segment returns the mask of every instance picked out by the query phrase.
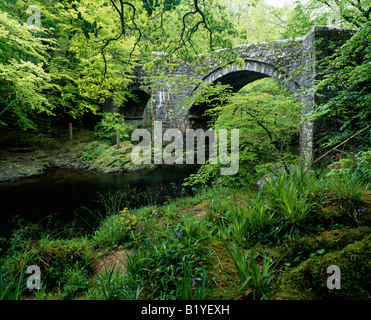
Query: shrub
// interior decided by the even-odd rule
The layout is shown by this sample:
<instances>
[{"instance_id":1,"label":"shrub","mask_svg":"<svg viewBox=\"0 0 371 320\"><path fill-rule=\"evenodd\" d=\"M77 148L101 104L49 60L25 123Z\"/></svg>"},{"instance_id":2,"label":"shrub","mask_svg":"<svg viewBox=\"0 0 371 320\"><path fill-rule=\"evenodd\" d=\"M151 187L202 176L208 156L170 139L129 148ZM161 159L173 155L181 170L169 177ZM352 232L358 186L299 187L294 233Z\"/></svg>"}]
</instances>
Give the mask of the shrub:
<instances>
[{"instance_id":1,"label":"shrub","mask_svg":"<svg viewBox=\"0 0 371 320\"><path fill-rule=\"evenodd\" d=\"M102 224L100 226L95 232L92 239L93 243L95 247L114 246L121 244L127 241L130 237L131 231L135 230L140 222L137 216L130 214L128 210L123 210L118 214L112 215L103 220Z\"/></svg>"},{"instance_id":2,"label":"shrub","mask_svg":"<svg viewBox=\"0 0 371 320\"><path fill-rule=\"evenodd\" d=\"M267 226L272 225L274 218L272 210L268 207L260 193L255 195L251 193L249 199L245 199L244 204L238 204L238 217L242 220L246 220L246 226L248 231L252 233L258 233L263 231Z\"/></svg>"},{"instance_id":3,"label":"shrub","mask_svg":"<svg viewBox=\"0 0 371 320\"><path fill-rule=\"evenodd\" d=\"M61 284L63 284L64 293L63 296L65 298L71 298L72 296L85 290L88 288L88 272L84 267L80 267L77 262L75 265L66 269L60 280Z\"/></svg>"},{"instance_id":4,"label":"shrub","mask_svg":"<svg viewBox=\"0 0 371 320\"><path fill-rule=\"evenodd\" d=\"M371 169L371 151L361 151L356 154L351 154L343 158L338 159L337 161L329 165L328 168L330 170L327 174L327 176L334 176L341 175L345 173L353 172L356 176L358 178L358 182L361 183L364 188L368 189L370 185Z\"/></svg>"},{"instance_id":5,"label":"shrub","mask_svg":"<svg viewBox=\"0 0 371 320\"><path fill-rule=\"evenodd\" d=\"M17 279L16 277L7 281L0 273L0 300L19 300L23 291L26 289L23 274Z\"/></svg>"},{"instance_id":6,"label":"shrub","mask_svg":"<svg viewBox=\"0 0 371 320\"><path fill-rule=\"evenodd\" d=\"M236 267L237 272L240 279L240 289L247 295L252 292L253 299L263 299L267 298L267 294L272 286L273 274L272 276L271 269L273 265L270 255L267 257L263 251L262 256L262 265L258 266L257 259L258 255L256 253L257 246L253 247L252 249L242 253L235 243L232 243L233 250L230 250L226 244L225 246Z\"/></svg>"},{"instance_id":7,"label":"shrub","mask_svg":"<svg viewBox=\"0 0 371 320\"><path fill-rule=\"evenodd\" d=\"M361 187L361 181L356 171L345 171L335 175L331 175L327 177L327 182L329 190L334 193L337 198L341 200L358 201L361 195L359 190Z\"/></svg>"},{"instance_id":8,"label":"shrub","mask_svg":"<svg viewBox=\"0 0 371 320\"><path fill-rule=\"evenodd\" d=\"M107 112L102 114L102 120L96 125L95 129L95 133L98 137L114 141L116 136L116 130L120 130L120 139L124 139L128 137L128 131L133 127L125 123L124 116L118 113L112 112Z\"/></svg>"},{"instance_id":9,"label":"shrub","mask_svg":"<svg viewBox=\"0 0 371 320\"><path fill-rule=\"evenodd\" d=\"M93 162L102 155L106 151L104 146L100 143L96 142L92 142L90 143L89 143L83 148L81 158L84 161Z\"/></svg>"},{"instance_id":10,"label":"shrub","mask_svg":"<svg viewBox=\"0 0 371 320\"><path fill-rule=\"evenodd\" d=\"M210 237L214 227L210 222L202 218L197 219L193 216L183 215L180 223L176 226L177 235L182 235L187 238L191 241L200 241L208 237Z\"/></svg>"},{"instance_id":11,"label":"shrub","mask_svg":"<svg viewBox=\"0 0 371 320\"><path fill-rule=\"evenodd\" d=\"M177 230L171 239L168 238L156 243L150 243L133 253L128 255L126 265L128 279L135 279L136 282L139 278L141 284L144 288L142 292L141 298L146 299L174 299L180 294L178 284L183 281L185 270L191 269L191 278L202 278L204 270L211 266L210 251L197 241L192 241ZM130 287L130 283L126 284Z\"/></svg>"},{"instance_id":12,"label":"shrub","mask_svg":"<svg viewBox=\"0 0 371 320\"><path fill-rule=\"evenodd\" d=\"M206 294L205 286L206 282L206 272L203 270L201 278L192 278L191 269L184 270L184 276L181 284L179 284L175 281L174 281L178 289L177 299L184 300L205 300ZM196 285L199 280L201 282L199 286Z\"/></svg>"},{"instance_id":13,"label":"shrub","mask_svg":"<svg viewBox=\"0 0 371 320\"><path fill-rule=\"evenodd\" d=\"M97 275L97 281L98 287L90 291L89 297L93 299L102 300L132 300L137 299L142 287L138 287L137 292L133 294L130 290L128 290L126 284L125 286L125 281L127 281L127 277L124 275L122 275L122 270L119 268L114 266L113 268L107 269L102 273Z\"/></svg>"},{"instance_id":14,"label":"shrub","mask_svg":"<svg viewBox=\"0 0 371 320\"><path fill-rule=\"evenodd\" d=\"M273 209L277 211L287 223L294 226L299 225L303 226L309 214L317 203L316 198L320 195L324 182L322 178L316 178L314 172L306 172L301 168L293 168L290 173L281 173L276 178L266 179L265 184L261 191L268 198Z\"/></svg>"}]
</instances>

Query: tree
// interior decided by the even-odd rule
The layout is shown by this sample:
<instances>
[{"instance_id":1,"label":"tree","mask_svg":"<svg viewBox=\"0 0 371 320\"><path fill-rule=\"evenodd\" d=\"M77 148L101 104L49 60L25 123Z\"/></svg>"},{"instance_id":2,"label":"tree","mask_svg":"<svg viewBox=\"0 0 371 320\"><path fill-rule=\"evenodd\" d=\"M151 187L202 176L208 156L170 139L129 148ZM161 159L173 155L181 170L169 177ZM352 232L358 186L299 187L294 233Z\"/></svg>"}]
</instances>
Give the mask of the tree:
<instances>
[{"instance_id":1,"label":"tree","mask_svg":"<svg viewBox=\"0 0 371 320\"><path fill-rule=\"evenodd\" d=\"M298 159L292 151L298 143L300 119L300 103L281 85L270 77L250 83L237 93L233 93L228 87L219 85L213 86L201 95L207 100L214 96L214 106L205 113L211 114L213 119L212 127L216 129L239 129L240 144L239 157L240 168L238 174L233 176L222 176L218 182L239 186L253 183L261 174L283 167L287 167ZM219 167L206 164L200 169L199 173L188 180L187 184L194 184L214 179ZM215 98L218 90L222 97L219 104ZM201 97L198 102L202 101Z\"/></svg>"},{"instance_id":2,"label":"tree","mask_svg":"<svg viewBox=\"0 0 371 320\"><path fill-rule=\"evenodd\" d=\"M32 129L36 128L30 115L41 113L51 114L56 105L46 97L45 92L58 88L56 85L52 84L50 75L45 70L45 66L49 57L48 51L52 49L54 45L53 41L46 41L42 36L45 30L40 30L29 28L26 24L22 24L10 17L7 13L0 11L0 106L0 124L5 125L6 123L1 118L7 110L15 117L20 127L24 129Z\"/></svg>"},{"instance_id":3,"label":"tree","mask_svg":"<svg viewBox=\"0 0 371 320\"><path fill-rule=\"evenodd\" d=\"M35 39L35 44L54 46L44 50L42 54L42 65L34 63L34 67L38 66L37 72L40 76L33 92L24 92L28 97L21 100L43 99L42 103L37 103L51 114L52 109L58 113L64 112L75 118L87 112L97 113L105 100L112 97L117 105L122 105L129 95L128 86L132 81L133 67L139 63L147 63L156 69L160 63L166 63L168 59L192 61L198 61L200 53L231 45L227 35L231 29L231 24L219 14L223 8L213 0L204 1L170 1L166 0L150 1L137 0L128 2L120 0L103 1L83 0L79 2L68 0L59 0L57 4L46 0L24 1L18 0L14 1L4 0L0 6L0 10L6 10L14 21L26 21L27 17L25 13L31 4L40 7L42 15L41 19L43 28L37 31L39 39ZM17 75L6 68L7 74L7 88L14 87L12 76L21 79L21 75ZM152 51L163 51L169 54L166 59L152 60ZM13 95L4 91L6 102L11 103ZM19 116L25 118L24 108L18 108ZM11 108L3 102L5 108L15 113L16 108ZM3 63L11 68L10 60L3 59ZM45 79L41 87L40 79ZM31 106L27 110L35 110ZM20 46L17 50L23 51ZM33 94L37 91L38 95Z\"/></svg>"},{"instance_id":4,"label":"tree","mask_svg":"<svg viewBox=\"0 0 371 320\"><path fill-rule=\"evenodd\" d=\"M122 140L128 137L128 132L132 127L126 124L125 125L124 116L118 113L108 112L103 114L102 115L102 120L96 125L95 129L95 133L98 137L110 140L114 140L116 136L116 131L119 130L119 138Z\"/></svg>"},{"instance_id":5,"label":"tree","mask_svg":"<svg viewBox=\"0 0 371 320\"><path fill-rule=\"evenodd\" d=\"M321 140L326 141L322 147L328 147L345 140L370 124L371 118L370 114L371 94L370 86L371 82L371 23L368 21L360 27L357 33L342 46L336 50L334 54L324 59L320 65L322 71L321 80L317 81L314 91L321 92L329 90L336 93L332 98L318 106L313 114L313 120L317 120L323 118L331 118L336 125L323 136ZM359 147L363 146L367 148L369 144L369 132L365 131L362 136L361 134L352 142Z\"/></svg>"},{"instance_id":6,"label":"tree","mask_svg":"<svg viewBox=\"0 0 371 320\"><path fill-rule=\"evenodd\" d=\"M133 39L129 37L115 42L103 51L103 43L114 36L117 31L119 20L110 18L112 8L107 6L105 1L97 1L86 0L82 2L83 6L79 7L75 4L70 8L44 0L26 1L6 1L2 5L2 9L11 11L8 16L12 15L13 24L4 21L3 43L1 47L5 54L2 58L4 66L3 81L7 83L7 90L3 95L8 103L3 102L5 108L29 124L23 128L35 128L30 119L29 115L36 114L39 110L46 111L51 115L57 113L66 113L75 118L87 112L97 113L106 98L113 97L116 103L122 104L128 94L127 87L131 82L132 64L128 62L132 49ZM41 10L42 30L30 29L24 24L28 17L24 14L30 4L37 5ZM15 104L9 105L17 95L17 101L21 100L25 102L15 109ZM23 63L22 68L14 66L16 60L19 65L23 56L27 57L27 64ZM17 38L6 39L8 34L20 34ZM35 82L31 82L29 72L33 72L35 76ZM9 89L17 90L17 94L9 94ZM18 30L14 32L15 24L19 25ZM15 61L6 58L14 55ZM28 108L23 107L28 101ZM29 62L33 62L32 69ZM24 77L28 81L21 81Z\"/></svg>"},{"instance_id":7,"label":"tree","mask_svg":"<svg viewBox=\"0 0 371 320\"><path fill-rule=\"evenodd\" d=\"M370 20L371 10L371 0L313 0L308 3L314 7L322 6L322 12L326 12L326 9L332 11L338 10L340 14L344 24L342 27L359 28Z\"/></svg>"}]
</instances>

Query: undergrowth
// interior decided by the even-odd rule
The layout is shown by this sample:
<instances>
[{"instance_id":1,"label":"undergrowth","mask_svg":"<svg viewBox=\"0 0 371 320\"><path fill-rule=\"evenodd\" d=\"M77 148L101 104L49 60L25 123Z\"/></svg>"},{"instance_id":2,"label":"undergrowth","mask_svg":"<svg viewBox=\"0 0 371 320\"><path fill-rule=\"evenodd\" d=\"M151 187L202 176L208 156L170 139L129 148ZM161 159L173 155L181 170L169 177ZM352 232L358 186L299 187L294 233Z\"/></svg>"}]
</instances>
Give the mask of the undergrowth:
<instances>
[{"instance_id":1,"label":"undergrowth","mask_svg":"<svg viewBox=\"0 0 371 320\"><path fill-rule=\"evenodd\" d=\"M352 171L318 175L311 171L305 173L300 169L293 169L290 174L280 173L265 180L264 185L258 190L253 189L237 190L230 187L205 187L196 191L193 196L170 199L161 205L153 203L129 210L127 206L128 195L116 195L104 200L105 212L99 218L97 227L89 234L82 237L65 237L61 234L45 233L32 226L17 230L7 242L7 248L1 257L0 278L0 298L5 299L21 299L28 296L38 299L194 299L296 299L304 297L319 299L329 297L324 274L325 261L341 265L349 272L345 288L356 284L361 294L350 294L348 289L337 293L336 298L362 298L369 294L369 286L357 274L370 272L370 266L366 261L360 262L358 245L368 252L361 253L366 256L371 247L362 242L370 232L370 212L371 198L363 177ZM95 271L102 255L113 252L119 248L131 249L126 259L99 273ZM41 267L41 289L29 290L26 286L27 275L24 270L30 265ZM351 266L342 261L352 247L352 258L359 262L355 267L358 271L350 271ZM308 296L302 294L304 287L297 287L299 276L313 294ZM309 265L317 268L308 272ZM284 295L283 289L291 287Z\"/></svg>"}]
</instances>

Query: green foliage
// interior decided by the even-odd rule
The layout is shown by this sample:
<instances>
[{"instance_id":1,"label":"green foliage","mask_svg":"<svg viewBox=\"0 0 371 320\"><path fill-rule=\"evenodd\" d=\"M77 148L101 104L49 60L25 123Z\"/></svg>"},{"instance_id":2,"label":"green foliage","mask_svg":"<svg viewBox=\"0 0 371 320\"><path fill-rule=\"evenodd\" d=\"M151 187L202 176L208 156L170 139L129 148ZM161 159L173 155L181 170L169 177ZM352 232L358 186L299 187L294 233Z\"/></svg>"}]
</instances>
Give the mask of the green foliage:
<instances>
[{"instance_id":1,"label":"green foliage","mask_svg":"<svg viewBox=\"0 0 371 320\"><path fill-rule=\"evenodd\" d=\"M28 28L26 24L22 24L0 9L0 105L0 125L7 124L1 118L2 114L7 111L14 117L21 128L26 129L36 129L32 116L42 113L51 114L56 105L45 96L45 91L57 88L51 84L51 76L45 71L45 67L48 57L48 51L53 48L53 41L43 39L43 34L46 30L36 30Z\"/></svg>"},{"instance_id":2,"label":"green foliage","mask_svg":"<svg viewBox=\"0 0 371 320\"><path fill-rule=\"evenodd\" d=\"M23 274L19 277L14 277L12 278L8 281L4 278L0 272L0 300L20 300L21 296L25 289L25 285L22 285L23 279L24 281Z\"/></svg>"},{"instance_id":3,"label":"green foliage","mask_svg":"<svg viewBox=\"0 0 371 320\"><path fill-rule=\"evenodd\" d=\"M0 44L2 74L0 80L3 99L0 103L3 110L7 108L17 119L23 129L35 128L31 115L35 116L40 112L44 112L50 115L68 113L74 118L78 117L87 112L97 113L102 103L108 98L113 98L116 103L120 105L127 97L127 87L131 81L130 76L125 76L131 71L132 65L128 61L135 39L128 37L111 41L116 37L120 19L112 13L113 8L109 7L105 1L95 1L85 0L80 4L63 2L55 3L36 0L31 4L38 6L42 13L42 26L40 30L28 27L24 22L24 13L30 4L24 1L5 2L0 9L9 12L9 17L1 11L1 25L0 38L4 39ZM106 41L112 42L109 46L103 46ZM94 32L94 40L89 37ZM9 32L15 36L8 37Z\"/></svg>"},{"instance_id":4,"label":"green foliage","mask_svg":"<svg viewBox=\"0 0 371 320\"><path fill-rule=\"evenodd\" d=\"M292 7L287 5L282 8L273 10L277 12L273 12L274 19L283 29L282 37L285 39L294 39L305 35L310 32L311 28L315 25L326 25L328 18L331 13L319 10L314 10L310 4L299 2L301 1L296 1Z\"/></svg>"},{"instance_id":5,"label":"green foliage","mask_svg":"<svg viewBox=\"0 0 371 320\"><path fill-rule=\"evenodd\" d=\"M205 286L206 282L206 273L207 272L203 271L200 278L192 278L191 271L190 267L189 269L185 270L184 271L184 275L183 279L182 284L180 284L176 283L179 293L177 299L184 300L205 300L206 296ZM200 285L198 287L197 285L197 281L201 281Z\"/></svg>"},{"instance_id":6,"label":"green foliage","mask_svg":"<svg viewBox=\"0 0 371 320\"><path fill-rule=\"evenodd\" d=\"M287 166L296 162L297 158L292 153L294 147L297 142L299 132L300 112L300 106L297 100L281 85L273 79L261 79L248 85L238 93L232 93L230 88L221 85L205 87L205 101L202 94L198 94L197 103L214 101L214 105L205 114L211 116L213 120L212 126L216 129L239 129L239 171L236 175L219 177L220 164L214 165L206 164L202 166L198 173L187 178L184 184L189 185L205 184L218 177L218 183L240 187L246 186L256 182L259 175L269 172L270 168L277 166ZM222 97L219 103L215 96L219 93ZM230 146L230 137L228 143Z\"/></svg>"},{"instance_id":7,"label":"green foliage","mask_svg":"<svg viewBox=\"0 0 371 320\"><path fill-rule=\"evenodd\" d=\"M357 184L362 182L362 186L367 190L368 190L370 186L371 168L371 151L361 151L355 154L350 154L340 158L339 160L332 163L327 167L331 170L326 174L329 176L334 176L346 174L352 174L357 176L358 178Z\"/></svg>"},{"instance_id":8,"label":"green foliage","mask_svg":"<svg viewBox=\"0 0 371 320\"><path fill-rule=\"evenodd\" d=\"M238 205L238 214L236 218L239 220L246 221L247 231L251 233L259 233L264 231L267 227L271 225L274 220L274 216L272 210L268 206L266 202L263 198L259 192L255 195L251 193L248 199L242 200L243 203Z\"/></svg>"},{"instance_id":9,"label":"green foliage","mask_svg":"<svg viewBox=\"0 0 371 320\"><path fill-rule=\"evenodd\" d=\"M313 114L312 119L316 120L327 117L332 119L332 129L318 137L322 143L322 147L329 147L343 141L369 125L370 121L370 114L371 90L370 92L371 73L370 64L371 54L369 41L371 24L367 22L359 29L355 35L342 46L336 49L334 54L326 58L320 62L320 66L323 71L321 77L314 88L318 92L330 90L337 93L332 98L318 106ZM369 142L369 133L366 129L364 133L351 140L348 144L348 147L358 148L358 150L367 149Z\"/></svg>"},{"instance_id":10,"label":"green foliage","mask_svg":"<svg viewBox=\"0 0 371 320\"><path fill-rule=\"evenodd\" d=\"M309 227L306 223L315 217L311 214L319 204L325 191L326 183L323 176L317 177L315 172L305 171L303 167L291 167L289 173L281 172L268 176L264 180L264 184L261 190L262 193L268 200L272 209L276 211L276 216L282 219L283 224L292 227L297 227L304 228Z\"/></svg>"},{"instance_id":11,"label":"green foliage","mask_svg":"<svg viewBox=\"0 0 371 320\"><path fill-rule=\"evenodd\" d=\"M97 279L98 289L93 290L92 294L94 299L101 300L126 300L137 299L138 295L134 296L136 297L131 296L125 288L126 287L125 283L126 279L122 275L122 270L118 266L114 266L109 269L105 269L102 274L97 274ZM140 293L140 289L138 289L138 294Z\"/></svg>"},{"instance_id":12,"label":"green foliage","mask_svg":"<svg viewBox=\"0 0 371 320\"><path fill-rule=\"evenodd\" d=\"M131 279L139 279L145 288L141 293L148 299L174 299L181 294L177 285L184 279L184 272L188 272L187 270L191 269L192 278L202 278L204 270L210 267L210 259L208 249L199 242L189 238L179 231L176 231L173 235L169 235L168 238L156 243L150 243L133 253L128 255L126 266L128 274Z\"/></svg>"},{"instance_id":13,"label":"green foliage","mask_svg":"<svg viewBox=\"0 0 371 320\"><path fill-rule=\"evenodd\" d=\"M201 218L197 219L192 216L182 216L182 220L178 225L176 231L181 235L189 239L189 241L201 241L211 236L211 234L213 231L213 226L206 220Z\"/></svg>"},{"instance_id":14,"label":"green foliage","mask_svg":"<svg viewBox=\"0 0 371 320\"><path fill-rule=\"evenodd\" d=\"M124 116L119 113L110 112L102 113L102 120L96 125L95 129L95 133L98 137L108 139L112 141L116 139L116 130L120 130L120 139L128 138L128 132L132 127L125 123Z\"/></svg>"},{"instance_id":15,"label":"green foliage","mask_svg":"<svg viewBox=\"0 0 371 320\"><path fill-rule=\"evenodd\" d=\"M327 178L329 190L334 193L337 199L343 200L356 201L360 199L360 192L361 182L356 172L349 171L340 174L332 175Z\"/></svg>"},{"instance_id":16,"label":"green foliage","mask_svg":"<svg viewBox=\"0 0 371 320\"><path fill-rule=\"evenodd\" d=\"M89 285L88 276L88 272L84 267L80 267L78 263L67 269L62 276L60 281L63 286L63 299L69 299L75 295L79 293L88 289L88 283Z\"/></svg>"},{"instance_id":17,"label":"green foliage","mask_svg":"<svg viewBox=\"0 0 371 320\"><path fill-rule=\"evenodd\" d=\"M268 193L271 193L270 199L272 200L274 206L278 212L282 215L285 220L294 225L304 221L307 215L310 211L310 206L307 201L308 195L307 191L302 193L300 189L298 189L294 181L290 181L290 177L284 175L278 177L269 181L265 180L265 187Z\"/></svg>"},{"instance_id":18,"label":"green foliage","mask_svg":"<svg viewBox=\"0 0 371 320\"><path fill-rule=\"evenodd\" d=\"M95 142L96 143L88 144L84 147L84 149L82 155L82 160L87 161L94 161L100 156L104 153L105 150L102 144Z\"/></svg>"},{"instance_id":19,"label":"green foliage","mask_svg":"<svg viewBox=\"0 0 371 320\"><path fill-rule=\"evenodd\" d=\"M342 210L352 218L352 220L359 224L359 212L356 207L360 200L361 196L360 189L361 191L362 182L359 176L356 171L347 171L335 175L331 175L327 177L327 186L332 196L336 198L340 203Z\"/></svg>"},{"instance_id":20,"label":"green foliage","mask_svg":"<svg viewBox=\"0 0 371 320\"><path fill-rule=\"evenodd\" d=\"M252 299L268 299L267 295L272 287L272 282L273 278L272 271L270 270L273 265L271 257L266 255L263 251L262 256L262 264L260 268L257 262L258 255L256 253L257 245L245 252L241 252L235 243L232 243L233 251L226 246L226 248L236 267L241 285L239 290L244 291L246 296L252 292Z\"/></svg>"},{"instance_id":21,"label":"green foliage","mask_svg":"<svg viewBox=\"0 0 371 320\"><path fill-rule=\"evenodd\" d=\"M359 28L370 20L371 6L370 0L360 1L334 0L312 0L308 2L308 8L318 7L319 9L317 11L320 16L327 15L334 15L337 9L340 14L340 27L352 29Z\"/></svg>"},{"instance_id":22,"label":"green foliage","mask_svg":"<svg viewBox=\"0 0 371 320\"><path fill-rule=\"evenodd\" d=\"M96 247L100 247L115 246L119 245L130 239L131 232L135 230L138 225L140 221L136 216L129 213L128 210L124 210L117 214L113 215L106 218L95 232L92 239L93 243Z\"/></svg>"},{"instance_id":23,"label":"green foliage","mask_svg":"<svg viewBox=\"0 0 371 320\"><path fill-rule=\"evenodd\" d=\"M71 239L67 240L61 239L53 239L46 236L38 240L25 240L22 244L18 243L16 247L11 247L3 258L3 263L1 269L3 274L9 279L18 278L18 275L25 270L21 270L24 266L35 265L41 268L43 285L51 289L57 286L63 277L66 271L78 264L82 268L90 272L94 261L94 256L91 245L86 238Z\"/></svg>"}]
</instances>

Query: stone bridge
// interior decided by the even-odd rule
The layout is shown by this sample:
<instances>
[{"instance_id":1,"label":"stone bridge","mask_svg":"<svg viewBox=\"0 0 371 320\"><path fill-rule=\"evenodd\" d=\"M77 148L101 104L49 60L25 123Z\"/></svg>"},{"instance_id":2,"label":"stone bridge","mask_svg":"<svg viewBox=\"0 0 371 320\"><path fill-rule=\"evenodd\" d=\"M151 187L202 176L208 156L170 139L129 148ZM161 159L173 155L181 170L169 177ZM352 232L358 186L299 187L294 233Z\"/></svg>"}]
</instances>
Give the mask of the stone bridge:
<instances>
[{"instance_id":1,"label":"stone bridge","mask_svg":"<svg viewBox=\"0 0 371 320\"><path fill-rule=\"evenodd\" d=\"M279 82L300 100L303 116L312 110L319 101L316 95L308 92L313 86L313 81L318 78L318 68L315 63L331 53L336 47L341 45L354 34L354 30L347 30L324 26L315 26L306 36L292 40L283 40L261 43L240 45L234 49L244 62L242 68L233 63L223 66L217 61L208 60L204 62L211 68L209 72L202 74L196 73L196 67L185 63L179 63L174 71L167 71L168 78L154 83L143 83L144 75L139 68L135 82L132 86L132 92L137 95L137 101L132 100L126 102L124 108L120 108L121 112L125 115L125 119L136 126L140 126L146 121L162 120L164 128L177 128L184 131L188 128L197 128L202 126L203 120L202 116L206 106L184 105L184 99L192 94L198 87L190 86L180 87L172 82L172 77L185 76L190 79L196 79L208 82L232 85L234 91L238 91L246 85L258 79L271 77ZM312 123L305 121L304 116L300 130L300 152L307 162L312 162L314 143L314 133L316 126ZM106 104L106 109L112 109L112 104L109 100Z\"/></svg>"}]
</instances>

